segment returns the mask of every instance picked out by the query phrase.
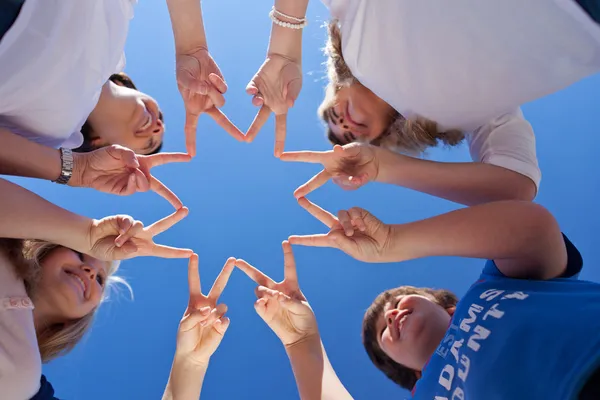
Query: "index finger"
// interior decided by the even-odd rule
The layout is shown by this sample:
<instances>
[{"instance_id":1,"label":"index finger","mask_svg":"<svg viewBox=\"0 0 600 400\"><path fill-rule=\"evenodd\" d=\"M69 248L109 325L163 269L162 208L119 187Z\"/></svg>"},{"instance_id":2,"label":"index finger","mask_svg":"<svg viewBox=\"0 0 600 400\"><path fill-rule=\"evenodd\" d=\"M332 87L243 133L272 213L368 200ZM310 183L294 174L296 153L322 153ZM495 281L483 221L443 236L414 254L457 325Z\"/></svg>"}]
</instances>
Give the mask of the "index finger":
<instances>
[{"instance_id":1,"label":"index finger","mask_svg":"<svg viewBox=\"0 0 600 400\"><path fill-rule=\"evenodd\" d=\"M150 188L162 197L166 199L176 210L180 209L183 205L181 201L174 192L173 192L165 185L159 180L152 176L150 178Z\"/></svg>"},{"instance_id":2,"label":"index finger","mask_svg":"<svg viewBox=\"0 0 600 400\"><path fill-rule=\"evenodd\" d=\"M208 295L208 299L214 300L215 303L220 296L227 284L229 277L230 277L236 262L236 258L230 257L226 262L222 270L217 277Z\"/></svg>"},{"instance_id":3,"label":"index finger","mask_svg":"<svg viewBox=\"0 0 600 400\"><path fill-rule=\"evenodd\" d=\"M284 150L285 146L285 142L287 126L287 114L280 114L275 116L275 144L274 153L275 157L280 157Z\"/></svg>"},{"instance_id":4,"label":"index finger","mask_svg":"<svg viewBox=\"0 0 600 400\"><path fill-rule=\"evenodd\" d=\"M170 163L176 163L187 162L191 161L191 156L186 153L160 153L147 156L138 156L146 158L149 162L149 168Z\"/></svg>"},{"instance_id":5,"label":"index finger","mask_svg":"<svg viewBox=\"0 0 600 400\"><path fill-rule=\"evenodd\" d=\"M271 109L267 106L263 105L255 117L253 121L246 134L245 139L248 143L253 141L268 119L271 113Z\"/></svg>"},{"instance_id":6,"label":"index finger","mask_svg":"<svg viewBox=\"0 0 600 400\"><path fill-rule=\"evenodd\" d=\"M189 211L188 207L183 207L168 216L163 218L147 227L146 230L149 231L152 236L155 236L169 229L188 215Z\"/></svg>"},{"instance_id":7,"label":"index finger","mask_svg":"<svg viewBox=\"0 0 600 400\"><path fill-rule=\"evenodd\" d=\"M201 294L201 284L199 270L199 260L197 254L193 254L189 259L188 268L188 281L189 291L190 295L197 295Z\"/></svg>"},{"instance_id":8,"label":"index finger","mask_svg":"<svg viewBox=\"0 0 600 400\"><path fill-rule=\"evenodd\" d=\"M293 253L292 247L288 241L283 241L282 246L284 257L284 280L288 280L297 283L298 280L297 275L296 265Z\"/></svg>"},{"instance_id":9,"label":"index finger","mask_svg":"<svg viewBox=\"0 0 600 400\"><path fill-rule=\"evenodd\" d=\"M228 118L224 113L215 107L214 107L207 111L207 114L211 116L216 123L220 126L228 133L237 140L242 142L246 140L245 136Z\"/></svg>"},{"instance_id":10,"label":"index finger","mask_svg":"<svg viewBox=\"0 0 600 400\"><path fill-rule=\"evenodd\" d=\"M297 188L295 192L294 191L294 196L297 198L303 197L325 184L332 176L330 173L325 170L323 170L317 174L304 184Z\"/></svg>"},{"instance_id":11,"label":"index finger","mask_svg":"<svg viewBox=\"0 0 600 400\"><path fill-rule=\"evenodd\" d=\"M304 197L303 197L298 199L298 204L312 215L317 219L331 229L332 228L339 223L338 219L332 214L313 203Z\"/></svg>"},{"instance_id":12,"label":"index finger","mask_svg":"<svg viewBox=\"0 0 600 400\"><path fill-rule=\"evenodd\" d=\"M190 249L176 248L174 247L156 244L150 247L150 253L149 255L161 258L189 258L194 252Z\"/></svg>"},{"instance_id":13,"label":"index finger","mask_svg":"<svg viewBox=\"0 0 600 400\"><path fill-rule=\"evenodd\" d=\"M186 149L189 155L193 158L196 154L196 136L197 126L199 115L191 112L186 112L185 128L184 128L186 143Z\"/></svg>"},{"instance_id":14,"label":"index finger","mask_svg":"<svg viewBox=\"0 0 600 400\"><path fill-rule=\"evenodd\" d=\"M290 152L285 152L280 155L280 160L285 161L299 162L314 163L319 163L323 164L327 156L332 151L292 151Z\"/></svg>"},{"instance_id":15,"label":"index finger","mask_svg":"<svg viewBox=\"0 0 600 400\"><path fill-rule=\"evenodd\" d=\"M235 265L241 270L249 277L259 285L271 288L277 283L272 279L245 261L241 259L236 259Z\"/></svg>"}]
</instances>

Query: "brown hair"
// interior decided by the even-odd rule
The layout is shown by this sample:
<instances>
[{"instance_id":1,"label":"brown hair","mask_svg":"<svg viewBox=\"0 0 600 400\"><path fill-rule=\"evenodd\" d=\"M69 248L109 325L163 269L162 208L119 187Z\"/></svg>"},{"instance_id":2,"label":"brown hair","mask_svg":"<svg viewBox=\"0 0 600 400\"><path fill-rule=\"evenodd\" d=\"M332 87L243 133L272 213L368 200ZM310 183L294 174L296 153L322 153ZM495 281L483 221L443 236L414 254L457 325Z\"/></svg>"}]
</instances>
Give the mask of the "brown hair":
<instances>
[{"instance_id":1,"label":"brown hair","mask_svg":"<svg viewBox=\"0 0 600 400\"><path fill-rule=\"evenodd\" d=\"M41 263L46 256L60 246L48 242L37 240L0 239L0 248L7 255L19 278L23 279L28 296L32 298L35 296L35 291L41 275ZM44 330L36 333L41 358L44 363L69 352L76 346L90 328L93 322L97 309L81 318L63 323L51 325ZM124 284L131 292L131 288L122 278L114 276L119 266L119 262L111 262L108 272L103 300L111 285L118 282Z\"/></svg>"},{"instance_id":2,"label":"brown hair","mask_svg":"<svg viewBox=\"0 0 600 400\"><path fill-rule=\"evenodd\" d=\"M93 146L91 143L93 136L94 131L88 119L84 123L81 129L81 132L84 138L83 144L79 147L72 150L75 152L89 152L97 149L98 147ZM117 85L129 88L134 90L138 90L136 86L130 77L124 72L121 72L116 74L112 74L109 78L109 80ZM156 154L160 152L162 148L162 143L156 148L151 154ZM164 116L160 111L158 118L164 122Z\"/></svg>"},{"instance_id":3,"label":"brown hair","mask_svg":"<svg viewBox=\"0 0 600 400\"><path fill-rule=\"evenodd\" d=\"M436 122L420 117L413 119L407 119L394 109L394 113L390 117L390 124L380 136L371 141L372 145L383 147L401 153L416 155L423 153L427 148L437 146L440 142L448 146L455 146L462 142L465 136L463 132L456 130L440 131ZM358 82L345 62L342 52L342 38L337 20L332 20L328 25L328 38L325 48L325 53L327 57L327 67L329 82L325 91L325 98L318 110L319 117L326 122L329 122L328 110L335 99L335 95L340 88L351 85ZM327 137L334 144L347 144L340 141L328 127Z\"/></svg>"},{"instance_id":4,"label":"brown hair","mask_svg":"<svg viewBox=\"0 0 600 400\"><path fill-rule=\"evenodd\" d=\"M363 344L368 355L375 366L383 372L390 379L405 389L411 390L417 382L417 378L416 371L398 363L393 360L383 351L379 345L378 339L379 333L376 328L376 323L383 313L386 304L401 295L422 295L430 298L437 304L446 309L455 306L458 302L458 298L452 292L443 289L421 288L410 286L402 286L397 288L384 291L375 299L364 315L362 327L362 334Z\"/></svg>"}]
</instances>

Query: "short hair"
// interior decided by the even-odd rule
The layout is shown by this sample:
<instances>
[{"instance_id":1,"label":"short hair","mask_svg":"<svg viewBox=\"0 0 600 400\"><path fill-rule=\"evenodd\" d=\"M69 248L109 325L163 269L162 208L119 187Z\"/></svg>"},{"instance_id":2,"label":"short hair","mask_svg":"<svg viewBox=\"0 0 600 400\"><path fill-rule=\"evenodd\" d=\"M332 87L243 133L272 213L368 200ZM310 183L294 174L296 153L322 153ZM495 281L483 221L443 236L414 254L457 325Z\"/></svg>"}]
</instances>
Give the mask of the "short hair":
<instances>
[{"instance_id":1,"label":"short hair","mask_svg":"<svg viewBox=\"0 0 600 400\"><path fill-rule=\"evenodd\" d=\"M412 390L417 381L416 371L392 360L381 348L378 341L379 333L376 328L376 322L383 313L386 304L398 296L403 295L420 295L431 298L438 305L446 309L455 306L458 302L457 296L451 292L443 289L421 288L410 286L402 286L393 289L387 290L378 295L366 312L363 319L362 328L362 338L364 347L369 357L375 366L380 370L390 379L405 389Z\"/></svg>"},{"instance_id":2,"label":"short hair","mask_svg":"<svg viewBox=\"0 0 600 400\"><path fill-rule=\"evenodd\" d=\"M91 141L94 132L88 117L81 128L81 132L83 136L84 140L81 146L72 150L75 152L88 152L93 151L99 148L98 146L92 146ZM110 81L120 86L126 87L134 90L138 90L137 87L129 76L123 72L114 74L109 77L109 81ZM159 153L162 149L162 141L159 146L152 152L147 155ZM164 124L164 116L161 110L158 117Z\"/></svg>"}]
</instances>

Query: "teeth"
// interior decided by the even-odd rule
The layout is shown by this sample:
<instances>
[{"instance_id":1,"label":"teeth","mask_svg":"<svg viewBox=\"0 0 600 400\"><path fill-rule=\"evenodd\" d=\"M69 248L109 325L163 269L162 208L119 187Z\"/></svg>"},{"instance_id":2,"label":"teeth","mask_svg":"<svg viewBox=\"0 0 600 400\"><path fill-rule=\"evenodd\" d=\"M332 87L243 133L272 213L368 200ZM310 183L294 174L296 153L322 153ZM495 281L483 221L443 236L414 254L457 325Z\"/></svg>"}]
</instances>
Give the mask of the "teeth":
<instances>
[{"instance_id":1,"label":"teeth","mask_svg":"<svg viewBox=\"0 0 600 400\"><path fill-rule=\"evenodd\" d=\"M76 274L70 273L70 275L77 279L79 282L82 288L82 291L85 292L85 284L83 280L77 275Z\"/></svg>"},{"instance_id":2,"label":"teeth","mask_svg":"<svg viewBox=\"0 0 600 400\"><path fill-rule=\"evenodd\" d=\"M150 115L148 113L147 118L147 119L143 126L139 129L142 131L150 127L151 123L152 123L152 119Z\"/></svg>"}]
</instances>

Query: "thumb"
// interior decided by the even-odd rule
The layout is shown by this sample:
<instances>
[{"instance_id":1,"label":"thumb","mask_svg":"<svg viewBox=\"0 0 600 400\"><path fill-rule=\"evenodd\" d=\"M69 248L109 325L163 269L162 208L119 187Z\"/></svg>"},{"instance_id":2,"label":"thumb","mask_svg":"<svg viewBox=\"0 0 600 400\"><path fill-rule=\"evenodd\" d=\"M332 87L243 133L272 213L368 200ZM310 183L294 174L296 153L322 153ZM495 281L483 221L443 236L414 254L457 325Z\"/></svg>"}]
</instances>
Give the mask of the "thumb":
<instances>
[{"instance_id":1,"label":"thumb","mask_svg":"<svg viewBox=\"0 0 600 400\"><path fill-rule=\"evenodd\" d=\"M278 298L279 303L283 308L295 314L301 314L306 312L306 307L300 300L292 298L286 295L283 295Z\"/></svg>"},{"instance_id":2,"label":"thumb","mask_svg":"<svg viewBox=\"0 0 600 400\"><path fill-rule=\"evenodd\" d=\"M108 153L114 158L122 161L127 167L134 168L139 168L139 162L135 153L131 149L121 146L113 145L108 148Z\"/></svg>"},{"instance_id":3,"label":"thumb","mask_svg":"<svg viewBox=\"0 0 600 400\"><path fill-rule=\"evenodd\" d=\"M221 336L224 336L230 324L230 319L227 317L221 317L221 318L217 320L213 323L213 327L216 332Z\"/></svg>"},{"instance_id":4,"label":"thumb","mask_svg":"<svg viewBox=\"0 0 600 400\"><path fill-rule=\"evenodd\" d=\"M296 78L289 82L287 86L286 103L289 108L293 107L297 98L299 95L302 85L302 81L300 78Z\"/></svg>"},{"instance_id":5,"label":"thumb","mask_svg":"<svg viewBox=\"0 0 600 400\"><path fill-rule=\"evenodd\" d=\"M254 303L254 307L256 312L261 318L264 322L268 324L267 317L267 305L268 299L264 297L261 298L260 298Z\"/></svg>"},{"instance_id":6,"label":"thumb","mask_svg":"<svg viewBox=\"0 0 600 400\"><path fill-rule=\"evenodd\" d=\"M259 91L259 90L255 82L254 83L254 79L252 79L248 84L246 87L246 93L253 96L257 94Z\"/></svg>"},{"instance_id":7,"label":"thumb","mask_svg":"<svg viewBox=\"0 0 600 400\"><path fill-rule=\"evenodd\" d=\"M340 250L353 257L356 252L356 245L354 241L344 234L343 229L339 229L332 231L329 235L331 239L332 247L338 248Z\"/></svg>"}]
</instances>

